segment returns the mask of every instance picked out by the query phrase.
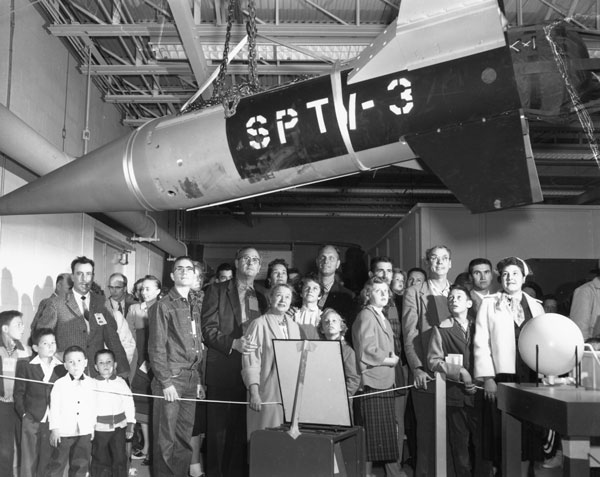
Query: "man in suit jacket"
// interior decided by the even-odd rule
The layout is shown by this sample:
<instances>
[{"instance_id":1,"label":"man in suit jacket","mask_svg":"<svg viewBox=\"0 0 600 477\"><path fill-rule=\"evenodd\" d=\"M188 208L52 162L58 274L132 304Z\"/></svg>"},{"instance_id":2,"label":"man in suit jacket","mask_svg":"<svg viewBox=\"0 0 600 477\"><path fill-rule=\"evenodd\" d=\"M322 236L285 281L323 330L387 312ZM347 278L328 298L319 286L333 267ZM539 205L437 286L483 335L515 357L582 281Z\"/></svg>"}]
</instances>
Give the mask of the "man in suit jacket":
<instances>
[{"instance_id":1,"label":"man in suit jacket","mask_svg":"<svg viewBox=\"0 0 600 477\"><path fill-rule=\"evenodd\" d=\"M55 290L51 296L43 299L39 302L37 311L31 323L31 331L37 328L37 323L47 306L53 301L63 299L72 288L73 284L70 273L62 273L57 276L55 284Z\"/></svg>"},{"instance_id":2,"label":"man in suit jacket","mask_svg":"<svg viewBox=\"0 0 600 477\"><path fill-rule=\"evenodd\" d=\"M405 351L409 367L409 382L414 382L415 388L411 391L416 421L417 437L417 466L414 476L425 477L435 474L435 434L434 407L435 403L434 386L426 384L433 376L428 367L427 360L427 353L433 326L438 326L448 315L447 298L450 287L447 275L451 267L451 250L443 245L437 245L426 251L426 257L428 268L428 280L420 284L409 287L404 293L402 321Z\"/></svg>"},{"instance_id":3,"label":"man in suit jacket","mask_svg":"<svg viewBox=\"0 0 600 477\"><path fill-rule=\"evenodd\" d=\"M247 401L246 389L241 376L241 362L242 354L254 351L258 347L244 336L249 322L264 313L267 307L267 302L264 296L254 290L254 280L260 269L260 257L256 249L249 247L239 249L235 257L236 275L235 279L211 285L206 291L203 303L201 320L203 337L207 348L206 375L207 400ZM214 477L244 476L248 473L247 460L246 407L238 404L212 404L207 417L207 475Z\"/></svg>"},{"instance_id":4,"label":"man in suit jacket","mask_svg":"<svg viewBox=\"0 0 600 477\"><path fill-rule=\"evenodd\" d=\"M128 281L126 276L118 271L110 275L108 283L109 295L109 301L113 310L117 310L121 313L123 317L126 317L129 310L130 305L137 302L134 296L127 292Z\"/></svg>"},{"instance_id":5,"label":"man in suit jacket","mask_svg":"<svg viewBox=\"0 0 600 477\"><path fill-rule=\"evenodd\" d=\"M62 353L68 346L76 345L85 350L88 361L87 375L94 377L98 374L94 367L93 358L96 351L107 347L115 353L117 365L117 373L126 378L129 373L129 363L117 332L117 325L111 310L104 297L90 291L94 276L94 261L84 256L75 258L71 264L73 289L67 293L64 299L58 299L47 305L35 328L49 328L55 331L58 352Z\"/></svg>"},{"instance_id":6,"label":"man in suit jacket","mask_svg":"<svg viewBox=\"0 0 600 477\"><path fill-rule=\"evenodd\" d=\"M127 322L126 319L130 306L136 302L135 298L127 292L127 277L118 271L110 275L108 283L109 295L108 304L110 305L113 316L117 324L117 331L131 368L133 365L133 361L136 350L136 342Z\"/></svg>"},{"instance_id":7,"label":"man in suit jacket","mask_svg":"<svg viewBox=\"0 0 600 477\"><path fill-rule=\"evenodd\" d=\"M352 291L344 287L336 278L336 273L341 264L339 251L334 245L323 245L319 250L317 255L316 262L319 279L323 285L323 294L319 301L319 309L334 308L345 320L348 325L350 331L356 314L356 306L354 300L354 295ZM349 330L346 337L351 341L351 333Z\"/></svg>"}]
</instances>

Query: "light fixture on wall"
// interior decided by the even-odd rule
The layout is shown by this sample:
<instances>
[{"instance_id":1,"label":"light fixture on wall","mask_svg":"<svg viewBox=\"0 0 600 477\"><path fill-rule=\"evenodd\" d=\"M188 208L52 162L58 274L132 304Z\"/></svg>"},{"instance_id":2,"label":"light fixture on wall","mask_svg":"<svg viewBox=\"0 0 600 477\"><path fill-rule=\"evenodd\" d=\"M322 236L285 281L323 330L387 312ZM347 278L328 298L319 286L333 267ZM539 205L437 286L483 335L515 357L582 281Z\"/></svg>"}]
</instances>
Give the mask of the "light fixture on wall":
<instances>
[{"instance_id":1,"label":"light fixture on wall","mask_svg":"<svg viewBox=\"0 0 600 477\"><path fill-rule=\"evenodd\" d=\"M132 254L132 250L129 250L125 249L121 251L119 259L119 264L123 265L127 265L129 262L128 257L131 252Z\"/></svg>"}]
</instances>

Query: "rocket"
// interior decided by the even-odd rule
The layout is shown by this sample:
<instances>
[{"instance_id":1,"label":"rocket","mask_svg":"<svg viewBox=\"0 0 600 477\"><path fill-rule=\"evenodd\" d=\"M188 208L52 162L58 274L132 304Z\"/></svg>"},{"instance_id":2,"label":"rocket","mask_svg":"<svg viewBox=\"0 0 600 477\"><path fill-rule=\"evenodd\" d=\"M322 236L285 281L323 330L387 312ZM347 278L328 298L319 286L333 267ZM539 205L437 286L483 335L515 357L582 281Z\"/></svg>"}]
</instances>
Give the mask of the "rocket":
<instances>
[{"instance_id":1,"label":"rocket","mask_svg":"<svg viewBox=\"0 0 600 477\"><path fill-rule=\"evenodd\" d=\"M186 210L212 206L396 164L412 164L417 157L473 212L482 212L538 202L543 199L535 166L514 65L515 59L505 29L505 20L496 0L402 0L397 20L352 62L333 65L330 74L285 85L241 99L233 116L225 119L221 106L152 120L127 135L76 160L0 198L0 215L45 213ZM74 200L64 201L65 192Z\"/></svg>"}]
</instances>

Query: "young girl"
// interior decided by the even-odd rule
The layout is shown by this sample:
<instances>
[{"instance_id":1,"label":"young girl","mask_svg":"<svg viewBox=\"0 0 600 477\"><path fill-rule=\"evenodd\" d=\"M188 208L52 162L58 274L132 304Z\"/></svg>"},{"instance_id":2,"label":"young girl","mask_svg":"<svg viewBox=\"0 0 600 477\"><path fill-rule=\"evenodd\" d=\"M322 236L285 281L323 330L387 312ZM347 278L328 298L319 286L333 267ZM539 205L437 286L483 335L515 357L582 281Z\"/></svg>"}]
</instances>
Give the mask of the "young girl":
<instances>
[{"instance_id":1,"label":"young girl","mask_svg":"<svg viewBox=\"0 0 600 477\"><path fill-rule=\"evenodd\" d=\"M370 393L393 388L395 376L394 369L399 359L394 352L393 332L389 321L384 317L383 310L389 299L389 286L385 281L377 277L373 277L366 283L363 291L367 301L366 305L359 313L352 327L352 334L357 360L358 369L361 379L359 394L364 394L368 396L356 398L355 419L357 425L361 425L365 428L367 448L367 477L372 477L372 462L377 461L396 461L398 457L397 435L393 392L370 395Z\"/></svg>"},{"instance_id":2,"label":"young girl","mask_svg":"<svg viewBox=\"0 0 600 477\"><path fill-rule=\"evenodd\" d=\"M148 275L143 278L140 291L142 303L132 304L127 315L127 321L136 339L137 357L137 364L134 369L131 388L134 393L145 394L152 394L150 386L152 375L149 364L148 349L148 310L156 301L161 291L161 282L154 276ZM151 411L151 398L135 396L136 419L140 424L144 441L142 449L136 449L132 455L132 459L144 459L143 464L148 466L150 462L148 455L150 447L149 418Z\"/></svg>"}]
</instances>

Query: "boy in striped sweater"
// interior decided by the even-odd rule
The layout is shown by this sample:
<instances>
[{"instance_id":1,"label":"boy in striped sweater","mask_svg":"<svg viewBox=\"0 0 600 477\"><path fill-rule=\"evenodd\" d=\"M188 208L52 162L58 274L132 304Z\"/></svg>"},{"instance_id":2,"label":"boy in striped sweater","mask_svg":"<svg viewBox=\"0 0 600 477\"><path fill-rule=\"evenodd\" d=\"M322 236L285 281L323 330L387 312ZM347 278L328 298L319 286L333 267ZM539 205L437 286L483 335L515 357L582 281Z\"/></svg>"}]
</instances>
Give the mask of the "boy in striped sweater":
<instances>
[{"instance_id":1,"label":"boy in striped sweater","mask_svg":"<svg viewBox=\"0 0 600 477\"><path fill-rule=\"evenodd\" d=\"M31 355L31 349L27 346L22 344L21 340L24 332L24 325L21 312L14 310L0 312L0 328L1 332L0 353L0 375L4 376L0 380L0 420L1 424L0 429L0 475L5 476L13 475L14 447L19 420L15 408L13 394L17 364L19 360L27 361Z\"/></svg>"}]
</instances>

